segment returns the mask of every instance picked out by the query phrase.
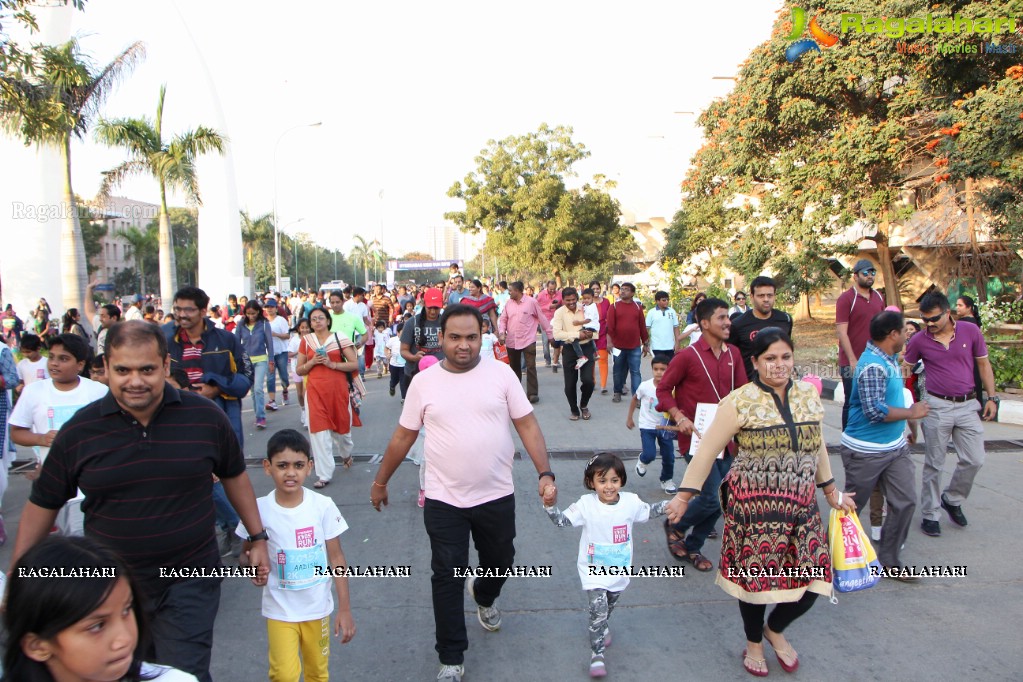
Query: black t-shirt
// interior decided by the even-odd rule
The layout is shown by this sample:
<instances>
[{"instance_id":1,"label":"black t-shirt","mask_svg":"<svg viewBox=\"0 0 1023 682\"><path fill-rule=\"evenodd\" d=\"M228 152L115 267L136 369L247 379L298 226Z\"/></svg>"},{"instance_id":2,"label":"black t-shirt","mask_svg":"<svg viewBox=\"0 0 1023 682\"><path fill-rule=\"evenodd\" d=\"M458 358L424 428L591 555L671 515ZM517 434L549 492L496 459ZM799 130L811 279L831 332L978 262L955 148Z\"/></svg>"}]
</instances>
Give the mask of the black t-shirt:
<instances>
[{"instance_id":1,"label":"black t-shirt","mask_svg":"<svg viewBox=\"0 0 1023 682\"><path fill-rule=\"evenodd\" d=\"M245 473L244 456L227 416L209 399L165 385L163 403L146 428L140 425L109 395L79 410L59 431L29 498L37 506L57 511L81 489L84 493L85 535L99 539L124 558L147 595L156 599L175 581L159 577L159 568L215 567L221 564L214 532L215 516L212 495L212 474L229 479Z\"/></svg>"},{"instance_id":2,"label":"black t-shirt","mask_svg":"<svg viewBox=\"0 0 1023 682\"><path fill-rule=\"evenodd\" d=\"M770 327L778 327L791 336L792 332L792 320L791 315L773 308L771 315L767 320L756 317L752 308L751 308L737 318L733 318L728 342L738 348L742 356L747 375L751 379L754 375L752 360L753 342L760 330Z\"/></svg>"}]
</instances>

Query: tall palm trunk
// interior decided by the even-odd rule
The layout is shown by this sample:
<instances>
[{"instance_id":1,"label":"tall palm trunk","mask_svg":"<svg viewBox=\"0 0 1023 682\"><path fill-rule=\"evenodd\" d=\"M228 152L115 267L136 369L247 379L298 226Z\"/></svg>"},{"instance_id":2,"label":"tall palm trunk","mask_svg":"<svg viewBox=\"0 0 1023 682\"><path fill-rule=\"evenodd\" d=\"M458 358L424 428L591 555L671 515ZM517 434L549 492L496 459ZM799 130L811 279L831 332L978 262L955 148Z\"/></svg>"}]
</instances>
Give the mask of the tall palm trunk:
<instances>
[{"instance_id":1,"label":"tall palm trunk","mask_svg":"<svg viewBox=\"0 0 1023 682\"><path fill-rule=\"evenodd\" d=\"M84 309L83 300L86 283L86 268L83 238L71 182L70 137L65 137L61 149L62 160L64 168L64 202L67 213L61 233L60 246L60 257L62 265L62 303L65 309L73 308Z\"/></svg>"},{"instance_id":2,"label":"tall palm trunk","mask_svg":"<svg viewBox=\"0 0 1023 682\"><path fill-rule=\"evenodd\" d=\"M177 284L176 261L172 237L172 230L169 219L166 200L166 190L164 184L161 180L161 204L159 216L159 256L160 278L160 293L162 305L166 308L173 300L174 293L178 290Z\"/></svg>"}]
</instances>

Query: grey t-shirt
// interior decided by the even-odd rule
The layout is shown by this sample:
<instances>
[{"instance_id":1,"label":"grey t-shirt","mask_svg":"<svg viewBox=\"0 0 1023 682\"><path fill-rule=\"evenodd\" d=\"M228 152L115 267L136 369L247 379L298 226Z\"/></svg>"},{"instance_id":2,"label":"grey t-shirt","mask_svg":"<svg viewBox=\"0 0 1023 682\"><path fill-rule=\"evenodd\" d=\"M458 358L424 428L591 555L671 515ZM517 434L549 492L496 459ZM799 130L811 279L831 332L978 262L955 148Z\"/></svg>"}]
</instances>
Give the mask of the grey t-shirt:
<instances>
[{"instance_id":1,"label":"grey t-shirt","mask_svg":"<svg viewBox=\"0 0 1023 682\"><path fill-rule=\"evenodd\" d=\"M417 315L405 322L401 336L401 344L408 344L411 353L417 353L420 348L441 359L442 355L440 340L440 320L430 321L424 319L420 321L421 316ZM407 362L405 372L410 375L418 372L418 363Z\"/></svg>"}]
</instances>

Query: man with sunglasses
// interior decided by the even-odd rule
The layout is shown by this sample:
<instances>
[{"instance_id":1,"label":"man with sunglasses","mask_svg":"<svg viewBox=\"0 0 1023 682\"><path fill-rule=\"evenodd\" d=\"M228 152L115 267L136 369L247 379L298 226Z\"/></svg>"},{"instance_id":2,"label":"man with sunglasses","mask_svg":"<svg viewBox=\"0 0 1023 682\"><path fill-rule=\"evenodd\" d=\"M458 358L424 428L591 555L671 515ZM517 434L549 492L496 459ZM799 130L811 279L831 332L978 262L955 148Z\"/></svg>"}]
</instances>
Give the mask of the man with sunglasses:
<instances>
[{"instance_id":1,"label":"man with sunglasses","mask_svg":"<svg viewBox=\"0 0 1023 682\"><path fill-rule=\"evenodd\" d=\"M921 509L923 518L920 530L931 537L940 536L939 513L943 507L955 524L964 528L968 523L961 506L970 493L975 478L984 462L985 452L981 420L990 421L997 416L999 399L994 397L995 385L986 345L979 328L971 323L958 324L951 318L949 301L945 295L935 291L924 296L920 303L921 317L927 328L913 336L906 348L904 362L909 368L922 358L927 372L926 395L920 397L930 405L930 413L924 418L922 427L925 440L925 456L922 479ZM941 475L950 438L955 447L959 461L948 485L940 494ZM973 370L976 363L988 397L983 406L983 415L979 417Z\"/></svg>"},{"instance_id":2,"label":"man with sunglasses","mask_svg":"<svg viewBox=\"0 0 1023 682\"><path fill-rule=\"evenodd\" d=\"M839 367L845 396L842 412L842 429L847 428L853 381L853 374L859 359L870 339L870 323L874 316L885 310L885 300L873 287L877 272L875 267L868 259L860 259L853 268L853 286L842 294L836 302L836 329L839 351Z\"/></svg>"}]
</instances>

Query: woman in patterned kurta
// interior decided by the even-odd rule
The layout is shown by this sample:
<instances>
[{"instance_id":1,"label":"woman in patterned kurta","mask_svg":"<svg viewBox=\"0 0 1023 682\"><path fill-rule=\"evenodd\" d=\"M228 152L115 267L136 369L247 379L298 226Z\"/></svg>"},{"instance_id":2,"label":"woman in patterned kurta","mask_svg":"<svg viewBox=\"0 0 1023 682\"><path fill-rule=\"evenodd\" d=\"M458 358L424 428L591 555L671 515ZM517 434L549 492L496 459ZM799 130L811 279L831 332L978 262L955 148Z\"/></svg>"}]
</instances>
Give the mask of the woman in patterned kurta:
<instances>
[{"instance_id":1,"label":"woman in patterned kurta","mask_svg":"<svg viewBox=\"0 0 1023 682\"><path fill-rule=\"evenodd\" d=\"M824 410L815 388L806 382L792 382L793 346L788 336L778 328L763 329L756 338L753 359L759 378L727 395L720 403L713 423L707 430L669 511L669 519L684 512L689 499L699 492L715 457L734 436L739 450L720 490L725 521L717 585L738 599L748 641L743 664L752 675L767 675L762 639L766 636L784 669L791 672L798 668L798 657L781 632L810 608L818 595L832 596L831 561L816 498L816 486L823 487L830 506L854 509L851 498L841 499L833 480L821 426ZM777 604L764 627L766 604Z\"/></svg>"}]
</instances>

